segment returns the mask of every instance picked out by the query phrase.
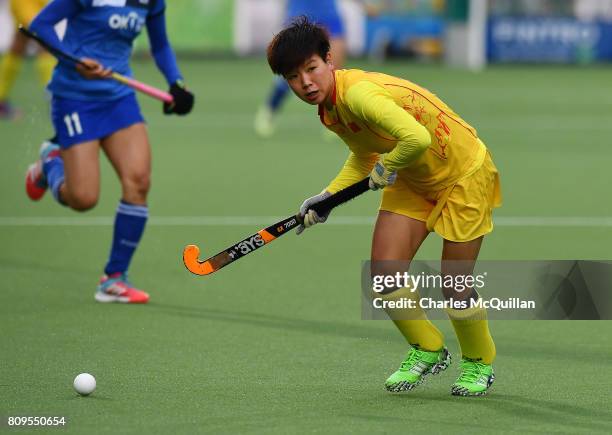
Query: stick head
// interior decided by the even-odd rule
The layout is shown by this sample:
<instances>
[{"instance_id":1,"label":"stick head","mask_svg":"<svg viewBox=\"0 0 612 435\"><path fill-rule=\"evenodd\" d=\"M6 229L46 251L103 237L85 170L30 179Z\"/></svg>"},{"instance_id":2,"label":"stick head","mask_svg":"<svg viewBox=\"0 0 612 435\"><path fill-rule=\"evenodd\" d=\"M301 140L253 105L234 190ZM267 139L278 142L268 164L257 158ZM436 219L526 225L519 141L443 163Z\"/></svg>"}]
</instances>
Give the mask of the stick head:
<instances>
[{"instance_id":1,"label":"stick head","mask_svg":"<svg viewBox=\"0 0 612 435\"><path fill-rule=\"evenodd\" d=\"M208 275L214 271L212 264L208 261L201 262L198 258L200 253L199 247L195 245L189 245L184 248L183 255L183 261L187 269L192 273L198 275Z\"/></svg>"}]
</instances>

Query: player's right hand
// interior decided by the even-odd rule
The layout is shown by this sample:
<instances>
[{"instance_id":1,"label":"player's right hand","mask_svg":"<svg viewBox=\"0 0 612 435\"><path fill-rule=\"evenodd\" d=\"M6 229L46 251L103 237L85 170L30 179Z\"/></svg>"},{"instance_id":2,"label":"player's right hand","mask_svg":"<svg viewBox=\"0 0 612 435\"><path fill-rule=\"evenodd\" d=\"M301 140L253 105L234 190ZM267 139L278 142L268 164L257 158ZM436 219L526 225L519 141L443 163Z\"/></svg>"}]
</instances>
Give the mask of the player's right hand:
<instances>
[{"instance_id":1,"label":"player's right hand","mask_svg":"<svg viewBox=\"0 0 612 435\"><path fill-rule=\"evenodd\" d=\"M77 71L83 76L88 79L103 79L107 78L112 74L112 70L110 68L106 68L96 60L88 58L82 58L81 61L82 63L76 65Z\"/></svg>"},{"instance_id":2,"label":"player's right hand","mask_svg":"<svg viewBox=\"0 0 612 435\"><path fill-rule=\"evenodd\" d=\"M377 162L374 167L370 174L369 187L372 190L384 189L384 188L393 184L396 180L397 176L397 172L388 170L384 163L384 155L382 155Z\"/></svg>"},{"instance_id":3,"label":"player's right hand","mask_svg":"<svg viewBox=\"0 0 612 435\"><path fill-rule=\"evenodd\" d=\"M301 224L297 227L296 234L299 235L306 229L318 223L324 223L327 219L331 211L328 211L325 215L320 215L314 210L311 207L316 204L331 196L330 192L324 190L323 192L307 199L301 205L299 213L303 220L303 224Z\"/></svg>"}]
</instances>

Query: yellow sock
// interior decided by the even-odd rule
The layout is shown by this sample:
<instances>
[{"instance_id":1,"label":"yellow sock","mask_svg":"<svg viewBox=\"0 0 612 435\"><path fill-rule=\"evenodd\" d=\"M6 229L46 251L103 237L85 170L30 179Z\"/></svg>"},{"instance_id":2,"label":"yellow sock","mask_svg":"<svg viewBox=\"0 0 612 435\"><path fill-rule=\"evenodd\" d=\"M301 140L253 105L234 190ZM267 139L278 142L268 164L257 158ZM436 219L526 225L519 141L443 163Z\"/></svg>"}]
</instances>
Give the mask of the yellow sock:
<instances>
[{"instance_id":1,"label":"yellow sock","mask_svg":"<svg viewBox=\"0 0 612 435\"><path fill-rule=\"evenodd\" d=\"M386 295L377 295L385 301L397 301L403 298L415 301L416 305L415 308L405 308L387 309L386 311L400 332L411 345L416 346L425 351L439 351L444 346L444 339L442 334L437 327L430 322L424 310L417 304L420 297L417 291L412 292L407 288L403 288Z\"/></svg>"},{"instance_id":2,"label":"yellow sock","mask_svg":"<svg viewBox=\"0 0 612 435\"><path fill-rule=\"evenodd\" d=\"M495 358L496 354L496 349L489 330L486 309L477 307L461 310L448 309L447 312L453 326L461 347L462 357L469 358L487 364L491 364Z\"/></svg>"},{"instance_id":3,"label":"yellow sock","mask_svg":"<svg viewBox=\"0 0 612 435\"><path fill-rule=\"evenodd\" d=\"M39 80L43 86L46 86L49 81L50 81L53 70L56 64L56 59L48 53L42 53L37 56L36 63L37 71Z\"/></svg>"},{"instance_id":4,"label":"yellow sock","mask_svg":"<svg viewBox=\"0 0 612 435\"><path fill-rule=\"evenodd\" d=\"M8 52L2 59L0 63L0 101L6 100L13 85L16 77L21 67L22 61L21 57Z\"/></svg>"}]
</instances>

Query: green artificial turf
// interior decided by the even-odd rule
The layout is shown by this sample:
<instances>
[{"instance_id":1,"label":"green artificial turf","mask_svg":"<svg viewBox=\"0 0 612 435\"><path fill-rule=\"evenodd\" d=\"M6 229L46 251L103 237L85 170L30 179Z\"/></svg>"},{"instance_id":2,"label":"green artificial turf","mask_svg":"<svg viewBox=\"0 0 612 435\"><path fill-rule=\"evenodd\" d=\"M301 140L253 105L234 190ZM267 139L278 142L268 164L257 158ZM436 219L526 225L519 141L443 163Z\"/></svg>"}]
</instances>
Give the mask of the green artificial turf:
<instances>
[{"instance_id":1,"label":"green artificial turf","mask_svg":"<svg viewBox=\"0 0 612 435\"><path fill-rule=\"evenodd\" d=\"M405 396L386 394L382 383L401 361L407 346L389 322L360 321L360 266L368 258L372 225L334 225L334 216L375 216L379 196L372 192L333 213L328 223L297 237L291 234L210 277L193 277L182 267L181 250L187 243L197 243L207 257L295 210L304 198L320 191L339 169L347 152L342 143L323 140L315 109L291 99L279 121L278 135L263 141L252 133L252 116L269 89L271 78L263 59L180 61L187 83L197 96L195 113L184 118L162 116L160 103L140 97L154 150L153 183L149 202L151 219L130 271L133 281L153 295L148 306L99 305L92 298L109 250L112 218L121 191L109 163L103 162L102 193L97 208L83 215L60 207L48 195L39 203L30 203L23 191L23 172L51 130L43 93L36 87L32 65L26 64L12 98L26 113L20 122L1 122L0 219L0 430L9 415L67 416L66 433L404 433L441 432L608 433L612 423L609 394L612 389L611 321L494 321L490 326L497 345L496 382L487 398L451 398L449 388L457 374L458 345L448 322L438 321L455 359L450 369ZM352 65L407 77L435 92L477 129L491 150L502 177L504 205L495 216L510 218L606 217L612 214L610 165L612 161L609 82L609 68L495 67L480 74L402 63L375 65L354 61ZM484 240L482 259L611 259L612 234L611 226L500 226ZM97 377L98 387L92 397L80 398L72 390L72 379L82 371ZM151 62L134 63L137 78L164 88L163 81ZM437 259L442 242L434 235L424 245L418 258ZM209 224L202 217L247 217L245 225Z\"/></svg>"}]
</instances>

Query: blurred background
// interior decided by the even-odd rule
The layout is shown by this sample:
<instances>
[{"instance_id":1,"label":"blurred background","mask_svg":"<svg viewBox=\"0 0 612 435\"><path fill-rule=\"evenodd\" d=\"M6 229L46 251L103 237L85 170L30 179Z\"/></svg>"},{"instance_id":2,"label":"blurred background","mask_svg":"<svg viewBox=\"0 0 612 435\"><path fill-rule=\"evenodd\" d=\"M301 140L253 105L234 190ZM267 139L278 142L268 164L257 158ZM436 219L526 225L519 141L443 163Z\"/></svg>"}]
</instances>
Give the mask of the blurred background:
<instances>
[{"instance_id":1,"label":"blurred background","mask_svg":"<svg viewBox=\"0 0 612 435\"><path fill-rule=\"evenodd\" d=\"M452 65L466 65L477 69L489 63L514 62L583 64L612 61L612 0L337 0L346 27L349 50L353 56L367 56L378 61L392 56L421 61L443 61ZM169 33L177 52L193 54L256 55L263 52L272 35L282 27L286 0L179 0L168 2L167 14ZM7 0L0 0L0 51L7 50L12 37L11 20ZM141 49L144 41L140 40Z\"/></svg>"},{"instance_id":2,"label":"blurred background","mask_svg":"<svg viewBox=\"0 0 612 435\"><path fill-rule=\"evenodd\" d=\"M102 157L101 197L96 208L83 215L57 205L49 194L35 204L24 193L24 174L43 140L52 136L48 96L38 81L33 56L25 61L8 97L18 116L0 120L0 322L2 350L0 415L69 415L73 433L309 432L372 433L433 432L474 433L475 426L490 433L506 429L534 433L610 433L612 414L605 404L612 386L612 322L495 321L490 325L497 344L496 385L486 401L456 402L447 394L457 367L409 397L386 396L381 383L406 351L406 344L389 322L361 321L361 264L370 254L371 233L381 195L372 191L334 211L326 223L298 237L289 235L206 278L189 275L181 260L183 246L198 243L204 258L298 210L302 200L320 191L341 167L349 152L339 140L324 135L315 108L289 97L270 136L257 135L254 120L275 82L263 54L267 43L282 26L286 5L283 0L166 0L168 33L188 88L197 96L194 111L187 117L164 116L159 102L138 94L153 149L152 189L149 196L150 220L131 267L130 278L153 296L146 307L96 305L92 297L110 247L114 210L122 192L111 165ZM430 89L479 131L500 171L504 203L495 213L495 231L486 237L479 258L499 260L609 260L612 246L612 146L612 67L612 0L337 0L346 30L347 66L397 75ZM164 90L168 86L147 53L147 37L139 36L132 65L135 78ZM99 388L90 400L76 400L70 386L76 373L87 371L99 378ZM6 50L14 33L7 0L0 0L0 51ZM421 246L418 259L439 259L442 241L433 235ZM453 354L459 351L449 322L439 322Z\"/></svg>"}]
</instances>

